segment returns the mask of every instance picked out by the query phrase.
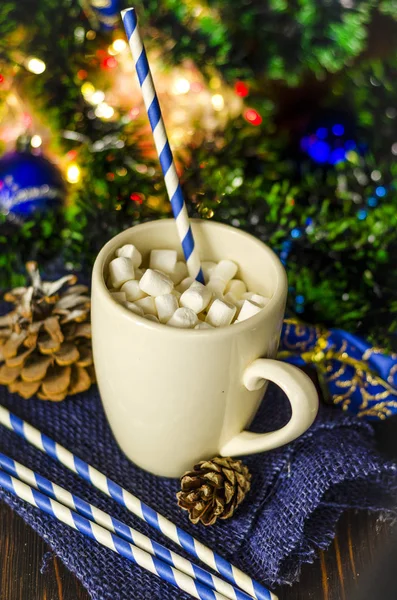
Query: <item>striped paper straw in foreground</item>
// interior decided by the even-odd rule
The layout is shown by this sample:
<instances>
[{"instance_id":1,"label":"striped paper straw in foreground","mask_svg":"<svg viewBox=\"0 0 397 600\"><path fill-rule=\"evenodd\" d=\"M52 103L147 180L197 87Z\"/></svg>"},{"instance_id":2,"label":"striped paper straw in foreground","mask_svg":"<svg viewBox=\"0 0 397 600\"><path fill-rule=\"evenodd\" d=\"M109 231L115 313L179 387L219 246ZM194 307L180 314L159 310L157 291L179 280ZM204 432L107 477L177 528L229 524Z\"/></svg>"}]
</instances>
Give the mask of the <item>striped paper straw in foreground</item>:
<instances>
[{"instance_id":1,"label":"striped paper straw in foreground","mask_svg":"<svg viewBox=\"0 0 397 600\"><path fill-rule=\"evenodd\" d=\"M146 552L122 539L113 533L94 523L70 509L4 472L0 468L0 486L15 496L22 499L58 520L124 557L177 588L186 592L199 600L229 600L224 596L216 592Z\"/></svg>"},{"instance_id":2,"label":"striped paper straw in foreground","mask_svg":"<svg viewBox=\"0 0 397 600\"><path fill-rule=\"evenodd\" d=\"M139 32L135 8L130 8L122 11L122 18L140 84L152 131L156 148L165 180L165 184L175 219L178 233L190 276L204 284L198 250L195 244L187 210L166 131L145 50Z\"/></svg>"},{"instance_id":3,"label":"striped paper straw in foreground","mask_svg":"<svg viewBox=\"0 0 397 600\"><path fill-rule=\"evenodd\" d=\"M235 588L230 584L200 567L139 532L121 521L79 497L0 452L0 467L11 476L15 477L34 488L104 528L161 560L194 579L196 579L205 585L225 596L230 600L252 600L252 597Z\"/></svg>"},{"instance_id":4,"label":"striped paper straw in foreground","mask_svg":"<svg viewBox=\"0 0 397 600\"><path fill-rule=\"evenodd\" d=\"M102 473L44 434L0 405L0 423L20 436L34 446L82 477L86 481L112 498L121 505L183 548L189 553L216 571L234 586L238 587L257 600L278 600L275 595L232 564L179 527Z\"/></svg>"}]
</instances>

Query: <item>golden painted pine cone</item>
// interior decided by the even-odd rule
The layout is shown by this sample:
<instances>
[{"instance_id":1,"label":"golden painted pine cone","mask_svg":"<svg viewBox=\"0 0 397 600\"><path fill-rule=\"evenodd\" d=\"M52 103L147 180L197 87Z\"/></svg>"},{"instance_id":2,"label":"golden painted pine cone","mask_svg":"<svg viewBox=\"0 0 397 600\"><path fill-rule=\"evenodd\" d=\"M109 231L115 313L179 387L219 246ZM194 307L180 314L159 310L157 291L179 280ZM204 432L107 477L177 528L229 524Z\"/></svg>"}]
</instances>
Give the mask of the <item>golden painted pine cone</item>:
<instances>
[{"instance_id":1,"label":"golden painted pine cone","mask_svg":"<svg viewBox=\"0 0 397 600\"><path fill-rule=\"evenodd\" d=\"M17 392L26 399L36 394L42 400L59 401L70 395L87 390L95 380L92 355L90 315L90 299L87 294L88 288L83 285L76 285L76 276L68 275L53 282L42 282L36 263L31 262L26 265L31 281L31 286L16 288L5 294L4 299L14 304L14 310L0 317L0 384L7 385L11 392Z\"/></svg>"},{"instance_id":2,"label":"golden painted pine cone","mask_svg":"<svg viewBox=\"0 0 397 600\"><path fill-rule=\"evenodd\" d=\"M250 489L251 474L242 461L228 458L215 458L209 461L203 461L194 466L193 470L185 473L181 478L181 491L177 492L178 505L183 509L188 511L190 520L196 525L200 520L206 526L214 524L218 518L223 519L229 519L241 503Z\"/></svg>"}]
</instances>

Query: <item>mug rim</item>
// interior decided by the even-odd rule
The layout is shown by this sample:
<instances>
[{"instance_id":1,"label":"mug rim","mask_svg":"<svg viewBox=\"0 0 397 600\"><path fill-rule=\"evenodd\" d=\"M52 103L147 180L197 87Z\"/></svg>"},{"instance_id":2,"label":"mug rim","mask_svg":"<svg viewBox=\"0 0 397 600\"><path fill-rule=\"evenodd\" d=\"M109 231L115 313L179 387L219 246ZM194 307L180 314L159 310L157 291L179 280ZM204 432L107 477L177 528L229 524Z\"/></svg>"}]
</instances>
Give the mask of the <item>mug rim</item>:
<instances>
[{"instance_id":1,"label":"mug rim","mask_svg":"<svg viewBox=\"0 0 397 600\"><path fill-rule=\"evenodd\" d=\"M172 327L168 327L164 324L152 321L134 313L114 300L110 294L104 278L103 265L109 254L114 251L117 246L114 241L123 236L129 231L138 228L142 229L152 227L154 223L159 226L169 223L175 219L169 218L148 221L131 227L122 231L108 241L100 250L95 260L92 272L92 290L95 282L98 286L98 292L102 293L112 305L112 307L123 314L138 326L171 335L202 337L210 335L225 336L251 329L269 314L274 305L282 300L287 283L287 277L286 272L279 258L269 246L249 233L232 226L219 222L200 219L189 219L192 223L200 226L226 229L236 235L246 237L253 243L266 251L273 262L277 273L277 281L276 288L268 303L255 315L239 323L235 323L230 326L198 330Z\"/></svg>"}]
</instances>

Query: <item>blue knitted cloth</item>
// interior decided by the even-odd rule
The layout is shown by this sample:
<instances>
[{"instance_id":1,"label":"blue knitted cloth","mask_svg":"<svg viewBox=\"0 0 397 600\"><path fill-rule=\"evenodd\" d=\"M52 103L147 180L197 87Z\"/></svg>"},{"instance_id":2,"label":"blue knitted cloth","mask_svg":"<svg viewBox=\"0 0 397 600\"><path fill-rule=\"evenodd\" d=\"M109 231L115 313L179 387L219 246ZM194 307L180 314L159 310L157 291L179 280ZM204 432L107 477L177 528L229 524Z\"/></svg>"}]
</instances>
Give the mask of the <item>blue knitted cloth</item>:
<instances>
[{"instance_id":1,"label":"blue knitted cloth","mask_svg":"<svg viewBox=\"0 0 397 600\"><path fill-rule=\"evenodd\" d=\"M397 470L395 465L384 460L375 450L370 426L333 408L322 407L315 423L303 437L285 447L244 459L252 473L252 490L233 518L208 528L190 525L186 513L177 507L175 496L179 481L155 477L132 465L118 448L105 419L96 386L91 391L58 404L33 400L26 401L0 387L0 403L62 444L233 562L252 576L268 585L283 584L297 579L302 563L314 561L317 548L324 548L331 542L336 521L344 509L351 507L377 510L391 508L397 487ZM68 568L74 572L96 600L169 600L178 598L185 600L187 596L110 551L0 490L0 496L14 509L46 540ZM13 433L0 426L0 450L159 541L164 542L164 538L109 498L92 488L78 477L26 443ZM255 432L281 427L289 419L289 406L283 393L274 387L270 387L252 428Z\"/></svg>"}]
</instances>

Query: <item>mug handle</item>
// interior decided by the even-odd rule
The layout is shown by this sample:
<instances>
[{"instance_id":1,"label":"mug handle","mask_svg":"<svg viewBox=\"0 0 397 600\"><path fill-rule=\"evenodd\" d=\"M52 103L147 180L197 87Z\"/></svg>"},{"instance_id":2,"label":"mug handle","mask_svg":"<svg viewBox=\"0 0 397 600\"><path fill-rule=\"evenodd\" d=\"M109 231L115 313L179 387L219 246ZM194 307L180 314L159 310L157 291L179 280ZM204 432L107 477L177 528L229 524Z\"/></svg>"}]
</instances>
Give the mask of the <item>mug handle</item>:
<instances>
[{"instance_id":1,"label":"mug handle","mask_svg":"<svg viewBox=\"0 0 397 600\"><path fill-rule=\"evenodd\" d=\"M301 370L290 364L271 359L261 359L256 360L246 368L243 377L243 382L248 391L259 390L263 385L265 379L274 382L285 392L291 405L292 414L288 423L280 429L272 432L259 434L243 431L227 442L220 450L220 455L227 456L246 455L271 450L292 441L301 435L311 426L318 412L319 401L316 389L310 378Z\"/></svg>"}]
</instances>

